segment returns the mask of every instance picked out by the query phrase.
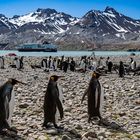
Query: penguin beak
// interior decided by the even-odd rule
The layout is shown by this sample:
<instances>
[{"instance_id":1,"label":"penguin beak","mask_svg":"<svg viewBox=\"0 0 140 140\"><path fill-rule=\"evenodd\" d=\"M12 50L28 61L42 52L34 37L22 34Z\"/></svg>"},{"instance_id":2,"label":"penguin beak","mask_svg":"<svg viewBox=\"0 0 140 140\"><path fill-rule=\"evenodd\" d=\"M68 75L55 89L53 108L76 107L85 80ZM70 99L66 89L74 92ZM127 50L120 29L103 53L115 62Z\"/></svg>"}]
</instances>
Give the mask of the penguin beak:
<instances>
[{"instance_id":1,"label":"penguin beak","mask_svg":"<svg viewBox=\"0 0 140 140\"><path fill-rule=\"evenodd\" d=\"M28 84L20 81L17 81L17 83L25 85L26 85Z\"/></svg>"},{"instance_id":2,"label":"penguin beak","mask_svg":"<svg viewBox=\"0 0 140 140\"><path fill-rule=\"evenodd\" d=\"M66 76L58 76L58 78L64 78Z\"/></svg>"}]
</instances>

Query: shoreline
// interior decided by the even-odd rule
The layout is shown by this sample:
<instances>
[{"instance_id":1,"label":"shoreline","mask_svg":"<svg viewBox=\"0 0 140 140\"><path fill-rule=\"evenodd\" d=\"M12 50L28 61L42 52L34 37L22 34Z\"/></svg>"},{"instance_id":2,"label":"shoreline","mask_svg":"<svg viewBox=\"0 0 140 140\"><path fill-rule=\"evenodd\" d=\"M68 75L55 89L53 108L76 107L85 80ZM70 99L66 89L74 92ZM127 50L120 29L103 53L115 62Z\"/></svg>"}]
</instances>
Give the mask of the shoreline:
<instances>
[{"instance_id":1,"label":"shoreline","mask_svg":"<svg viewBox=\"0 0 140 140\"><path fill-rule=\"evenodd\" d=\"M117 56L115 57L120 56L138 56L140 55L140 51L138 52L134 52L122 51L65 51L49 52L22 52L10 50L8 51L3 50L5 51L0 51L0 56L5 56L11 53L14 54L16 54L18 56L25 56L30 57L28 56L37 57L43 57L54 56L52 57L59 56L57 57L62 56L63 56L63 55L67 57L87 56L91 56L93 52L94 52L95 56L105 56L103 57L110 56L110 57Z\"/></svg>"}]
</instances>

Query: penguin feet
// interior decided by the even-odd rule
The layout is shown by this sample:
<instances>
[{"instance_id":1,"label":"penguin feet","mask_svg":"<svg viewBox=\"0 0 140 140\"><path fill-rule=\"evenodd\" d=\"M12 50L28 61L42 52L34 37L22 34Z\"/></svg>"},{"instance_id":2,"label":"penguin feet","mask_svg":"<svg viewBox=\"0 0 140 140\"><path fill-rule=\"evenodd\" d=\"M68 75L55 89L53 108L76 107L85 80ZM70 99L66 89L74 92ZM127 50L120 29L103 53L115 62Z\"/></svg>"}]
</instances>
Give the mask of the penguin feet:
<instances>
[{"instance_id":1,"label":"penguin feet","mask_svg":"<svg viewBox=\"0 0 140 140\"><path fill-rule=\"evenodd\" d=\"M90 121L92 120L88 119L88 123L92 122Z\"/></svg>"},{"instance_id":2,"label":"penguin feet","mask_svg":"<svg viewBox=\"0 0 140 140\"><path fill-rule=\"evenodd\" d=\"M41 125L47 129L51 127L51 125L43 123L45 124Z\"/></svg>"},{"instance_id":3,"label":"penguin feet","mask_svg":"<svg viewBox=\"0 0 140 140\"><path fill-rule=\"evenodd\" d=\"M88 123L92 122L91 121L91 117L89 115L88 117Z\"/></svg>"},{"instance_id":4,"label":"penguin feet","mask_svg":"<svg viewBox=\"0 0 140 140\"><path fill-rule=\"evenodd\" d=\"M15 132L17 135L18 132L16 128L14 127L12 127L8 130Z\"/></svg>"},{"instance_id":5,"label":"penguin feet","mask_svg":"<svg viewBox=\"0 0 140 140\"><path fill-rule=\"evenodd\" d=\"M60 126L59 126L56 124L54 124L54 127L57 129L64 129L64 127Z\"/></svg>"},{"instance_id":6,"label":"penguin feet","mask_svg":"<svg viewBox=\"0 0 140 140\"><path fill-rule=\"evenodd\" d=\"M4 130L0 131L0 135L9 137L14 138L17 136L17 132L16 134L15 132L8 129L2 129Z\"/></svg>"},{"instance_id":7,"label":"penguin feet","mask_svg":"<svg viewBox=\"0 0 140 140\"><path fill-rule=\"evenodd\" d=\"M90 116L88 119L88 123L90 123L90 122L94 124L92 121L94 121L94 122L102 120L102 117L100 116L95 116L91 118Z\"/></svg>"},{"instance_id":8,"label":"penguin feet","mask_svg":"<svg viewBox=\"0 0 140 140\"><path fill-rule=\"evenodd\" d=\"M104 118L103 120L103 118L99 120L99 125L103 125L107 127L111 124L110 123L108 120Z\"/></svg>"}]
</instances>

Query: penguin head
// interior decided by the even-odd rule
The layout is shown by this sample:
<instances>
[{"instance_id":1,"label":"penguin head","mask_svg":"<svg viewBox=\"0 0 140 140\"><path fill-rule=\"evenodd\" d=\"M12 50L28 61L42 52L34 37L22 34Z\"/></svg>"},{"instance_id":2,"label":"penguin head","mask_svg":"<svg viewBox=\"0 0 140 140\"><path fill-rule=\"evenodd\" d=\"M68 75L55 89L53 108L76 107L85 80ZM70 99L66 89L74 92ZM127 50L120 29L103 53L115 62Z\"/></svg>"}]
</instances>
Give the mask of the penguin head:
<instances>
[{"instance_id":1,"label":"penguin head","mask_svg":"<svg viewBox=\"0 0 140 140\"><path fill-rule=\"evenodd\" d=\"M7 80L9 81L8 82L12 84L12 85L19 84L17 83L26 84L24 83L12 78L11 78Z\"/></svg>"},{"instance_id":2,"label":"penguin head","mask_svg":"<svg viewBox=\"0 0 140 140\"><path fill-rule=\"evenodd\" d=\"M53 75L50 77L50 81L51 80L56 82L59 78L64 77L62 76Z\"/></svg>"},{"instance_id":3,"label":"penguin head","mask_svg":"<svg viewBox=\"0 0 140 140\"><path fill-rule=\"evenodd\" d=\"M96 71L94 71L92 75L92 77L98 79L101 75L102 74Z\"/></svg>"}]
</instances>

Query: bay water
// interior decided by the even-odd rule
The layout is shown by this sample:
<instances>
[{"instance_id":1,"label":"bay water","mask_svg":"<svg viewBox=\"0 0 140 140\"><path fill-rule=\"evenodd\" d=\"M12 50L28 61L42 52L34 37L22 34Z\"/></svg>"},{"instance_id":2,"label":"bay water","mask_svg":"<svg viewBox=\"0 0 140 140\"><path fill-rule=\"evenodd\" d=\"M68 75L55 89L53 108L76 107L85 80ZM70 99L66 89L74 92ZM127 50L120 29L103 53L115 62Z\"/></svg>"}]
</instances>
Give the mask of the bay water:
<instances>
[{"instance_id":1,"label":"bay water","mask_svg":"<svg viewBox=\"0 0 140 140\"><path fill-rule=\"evenodd\" d=\"M16 50L0 50L0 56L4 56L10 54L8 53L13 53L17 55L18 56L38 56L36 57L45 56L63 56L63 55L68 57L72 56L71 57L85 56L89 56L93 54L94 52L95 56L116 56L131 55L133 53L137 54L135 55L140 55L140 51L136 52L122 51L65 51L49 52L20 52Z\"/></svg>"}]
</instances>

